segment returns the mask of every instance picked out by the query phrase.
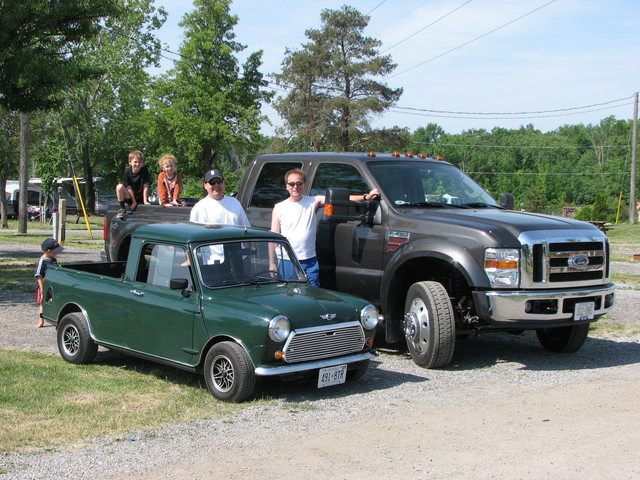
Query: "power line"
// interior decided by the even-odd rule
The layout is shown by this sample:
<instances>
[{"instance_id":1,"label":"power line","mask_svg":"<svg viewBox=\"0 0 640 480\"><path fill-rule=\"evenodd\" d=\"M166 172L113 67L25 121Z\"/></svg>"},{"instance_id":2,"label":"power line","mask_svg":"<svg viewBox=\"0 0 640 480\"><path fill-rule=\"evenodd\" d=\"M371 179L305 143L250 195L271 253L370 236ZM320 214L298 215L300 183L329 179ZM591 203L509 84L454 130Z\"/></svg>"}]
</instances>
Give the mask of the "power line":
<instances>
[{"instance_id":1,"label":"power line","mask_svg":"<svg viewBox=\"0 0 640 480\"><path fill-rule=\"evenodd\" d=\"M530 11L527 13L498 27L468 41L431 58L421 63L390 76L384 77L387 79L393 78L400 75L408 72L412 70L444 56L474 42L491 34L528 16L556 1L557 0L552 0L547 3Z\"/></svg>"},{"instance_id":2,"label":"power line","mask_svg":"<svg viewBox=\"0 0 640 480\"><path fill-rule=\"evenodd\" d=\"M436 147L445 146L478 148L497 149L530 149L541 150L546 149L550 150L567 149L574 149L578 150L583 149L608 148L612 149L619 148L629 149L629 145L567 145L545 146L523 145L497 145L475 144L453 143L442 143L437 141L435 142L411 142L413 143L426 145Z\"/></svg>"},{"instance_id":3,"label":"power line","mask_svg":"<svg viewBox=\"0 0 640 480\"><path fill-rule=\"evenodd\" d=\"M394 44L386 49L379 53L384 53L399 45L405 41L411 38L421 32L437 23L455 12L474 0L469 0L464 3L449 12L445 14L426 26L417 31Z\"/></svg>"},{"instance_id":4,"label":"power line","mask_svg":"<svg viewBox=\"0 0 640 480\"><path fill-rule=\"evenodd\" d=\"M385 0L383 0L379 3L372 9L370 11L366 13L367 17L369 15L379 7L387 1Z\"/></svg>"},{"instance_id":5,"label":"power line","mask_svg":"<svg viewBox=\"0 0 640 480\"><path fill-rule=\"evenodd\" d=\"M427 113L409 112L397 110L388 110L392 113L396 113L428 117L441 118L451 118L473 120L517 120L543 118L548 118L568 116L607 110L613 107L604 107L586 110L576 111L568 113L549 114L541 115L515 116L510 117L498 116L493 117L491 116L455 115ZM615 108L631 105L634 102L629 102L615 106Z\"/></svg>"},{"instance_id":6,"label":"power line","mask_svg":"<svg viewBox=\"0 0 640 480\"><path fill-rule=\"evenodd\" d=\"M628 100L632 99L634 96L630 96L604 102L577 107L570 107L557 109L534 111L510 112L470 112L452 111L428 109L413 107L405 107L397 106L396 108L419 111L444 114L467 115L523 115L542 114L562 112L592 108Z\"/></svg>"}]
</instances>

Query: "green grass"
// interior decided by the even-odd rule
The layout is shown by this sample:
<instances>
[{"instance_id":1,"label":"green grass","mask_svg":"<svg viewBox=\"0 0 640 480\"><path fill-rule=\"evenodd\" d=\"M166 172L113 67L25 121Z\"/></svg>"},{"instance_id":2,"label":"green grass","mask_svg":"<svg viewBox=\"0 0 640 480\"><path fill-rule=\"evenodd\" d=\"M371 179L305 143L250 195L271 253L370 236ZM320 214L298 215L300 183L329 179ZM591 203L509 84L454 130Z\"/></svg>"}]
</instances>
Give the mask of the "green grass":
<instances>
[{"instance_id":1,"label":"green grass","mask_svg":"<svg viewBox=\"0 0 640 480\"><path fill-rule=\"evenodd\" d=\"M55 448L62 445L103 436L126 438L139 431L151 432L168 424L187 420L229 416L251 405L268 405L271 400L259 400L242 404L231 404L218 401L210 395L201 376L127 357L127 368L120 367L117 360L105 364L73 365L66 362L60 357L16 350L0 347L0 453L17 452Z\"/></svg>"},{"instance_id":2,"label":"green grass","mask_svg":"<svg viewBox=\"0 0 640 480\"><path fill-rule=\"evenodd\" d=\"M602 320L595 322L590 325L590 335L594 337L603 337L607 336L620 337L631 336L640 334L640 324L636 323L617 323L607 321L606 315Z\"/></svg>"},{"instance_id":3,"label":"green grass","mask_svg":"<svg viewBox=\"0 0 640 480\"><path fill-rule=\"evenodd\" d=\"M35 292L36 288L36 283L34 274L36 263L35 258L23 257L16 257L8 258L0 257L0 290L16 289L29 292Z\"/></svg>"},{"instance_id":4,"label":"green grass","mask_svg":"<svg viewBox=\"0 0 640 480\"><path fill-rule=\"evenodd\" d=\"M624 223L626 224L616 224L606 233L612 244L640 244L640 224L635 224L633 225Z\"/></svg>"}]
</instances>

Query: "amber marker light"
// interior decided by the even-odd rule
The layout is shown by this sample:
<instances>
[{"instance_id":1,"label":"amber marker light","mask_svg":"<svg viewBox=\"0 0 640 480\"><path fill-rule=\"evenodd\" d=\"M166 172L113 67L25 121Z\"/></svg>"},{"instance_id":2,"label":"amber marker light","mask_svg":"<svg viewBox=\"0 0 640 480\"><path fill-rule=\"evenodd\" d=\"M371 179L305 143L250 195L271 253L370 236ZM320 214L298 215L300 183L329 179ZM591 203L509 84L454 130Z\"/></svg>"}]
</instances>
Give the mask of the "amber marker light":
<instances>
[{"instance_id":1,"label":"amber marker light","mask_svg":"<svg viewBox=\"0 0 640 480\"><path fill-rule=\"evenodd\" d=\"M372 346L374 341L373 338L367 338L366 342L365 342L367 346L371 347Z\"/></svg>"},{"instance_id":2,"label":"amber marker light","mask_svg":"<svg viewBox=\"0 0 640 480\"><path fill-rule=\"evenodd\" d=\"M279 360L283 358L285 353L279 350L275 352L274 357Z\"/></svg>"},{"instance_id":3,"label":"amber marker light","mask_svg":"<svg viewBox=\"0 0 640 480\"><path fill-rule=\"evenodd\" d=\"M485 259L485 268L506 269L515 269L518 265L516 261L509 260L505 260Z\"/></svg>"}]
</instances>

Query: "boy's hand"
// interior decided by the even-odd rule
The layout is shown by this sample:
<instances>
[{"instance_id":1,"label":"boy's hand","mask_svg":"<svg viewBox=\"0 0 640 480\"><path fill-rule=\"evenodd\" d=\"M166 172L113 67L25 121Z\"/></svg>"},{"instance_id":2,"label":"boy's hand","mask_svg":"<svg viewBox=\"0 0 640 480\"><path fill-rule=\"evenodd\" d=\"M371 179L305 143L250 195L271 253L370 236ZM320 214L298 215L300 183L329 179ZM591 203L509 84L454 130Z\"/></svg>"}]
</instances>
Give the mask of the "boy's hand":
<instances>
[{"instance_id":1,"label":"boy's hand","mask_svg":"<svg viewBox=\"0 0 640 480\"><path fill-rule=\"evenodd\" d=\"M135 201L131 203L130 207L131 211L135 211L136 209L138 204Z\"/></svg>"}]
</instances>

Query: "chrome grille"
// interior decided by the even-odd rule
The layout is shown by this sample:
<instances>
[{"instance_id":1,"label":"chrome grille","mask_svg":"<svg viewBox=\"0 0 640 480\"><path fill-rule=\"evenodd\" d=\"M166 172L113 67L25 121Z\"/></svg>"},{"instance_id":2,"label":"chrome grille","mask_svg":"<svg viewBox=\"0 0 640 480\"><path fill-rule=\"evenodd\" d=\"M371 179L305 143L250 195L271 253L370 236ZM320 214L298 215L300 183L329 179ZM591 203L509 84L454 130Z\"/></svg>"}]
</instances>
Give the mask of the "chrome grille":
<instances>
[{"instance_id":1,"label":"chrome grille","mask_svg":"<svg viewBox=\"0 0 640 480\"><path fill-rule=\"evenodd\" d=\"M584 238L568 237L566 232L527 232L522 234L520 239L523 244L523 266L522 287L561 285L566 287L591 285L600 284L609 278L609 245L605 236L599 237L597 233ZM586 264L581 267L577 267L572 260L577 259L586 260ZM547 239L541 236L547 234Z\"/></svg>"},{"instance_id":2,"label":"chrome grille","mask_svg":"<svg viewBox=\"0 0 640 480\"><path fill-rule=\"evenodd\" d=\"M359 322L351 322L321 327L315 327L295 330L287 341L283 350L284 354L284 360L288 363L292 363L322 359L358 352L364 348L365 337L364 332Z\"/></svg>"}]
</instances>

